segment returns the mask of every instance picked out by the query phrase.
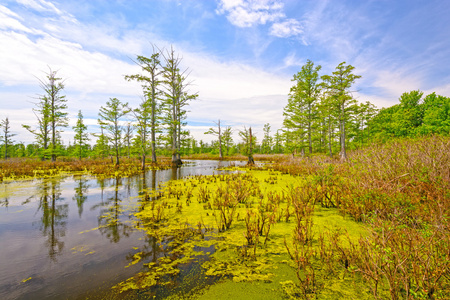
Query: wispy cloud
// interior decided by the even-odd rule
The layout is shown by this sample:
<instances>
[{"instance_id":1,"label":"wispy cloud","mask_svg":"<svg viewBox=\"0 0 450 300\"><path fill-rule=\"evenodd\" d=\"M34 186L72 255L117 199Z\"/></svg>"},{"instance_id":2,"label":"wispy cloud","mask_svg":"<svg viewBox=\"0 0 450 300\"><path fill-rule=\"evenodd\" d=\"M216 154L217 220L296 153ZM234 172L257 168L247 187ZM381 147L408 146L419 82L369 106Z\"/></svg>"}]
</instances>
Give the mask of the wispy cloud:
<instances>
[{"instance_id":1,"label":"wispy cloud","mask_svg":"<svg viewBox=\"0 0 450 300\"><path fill-rule=\"evenodd\" d=\"M284 2L277 0L221 0L216 11L219 14L224 14L230 23L238 27L250 27L258 25L271 24L269 31L269 35L280 38L286 38L303 34L303 28L299 20L288 18L284 12Z\"/></svg>"},{"instance_id":2,"label":"wispy cloud","mask_svg":"<svg viewBox=\"0 0 450 300\"><path fill-rule=\"evenodd\" d=\"M17 2L25 6L30 9L40 12L52 13L57 15L67 20L73 21L75 22L76 20L72 15L59 9L52 3L48 1L42 0L17 0Z\"/></svg>"},{"instance_id":3,"label":"wispy cloud","mask_svg":"<svg viewBox=\"0 0 450 300\"><path fill-rule=\"evenodd\" d=\"M294 19L288 19L284 21L279 23L274 23L271 27L269 33L271 35L282 38L286 38L288 37L301 35L303 32L303 28L299 21L298 21Z\"/></svg>"},{"instance_id":4,"label":"wispy cloud","mask_svg":"<svg viewBox=\"0 0 450 300\"><path fill-rule=\"evenodd\" d=\"M0 47L0 84L13 88L25 85L29 87L25 95L21 94L21 105L29 108L22 119L11 118L12 124L25 142L32 142L33 137L21 128L22 123L32 124L34 119L31 109L34 96L41 93L36 77L43 78L48 66L59 71L59 75L65 79L66 88L65 92L69 101L69 116L75 117L78 109L82 109L87 124L95 124L99 107L110 97L117 97L133 106L138 105L141 89L139 85L124 80L123 75L138 73L140 69L129 59L123 60L107 53L124 53L131 58L136 54L147 54L140 51L150 46L148 40L141 37L153 35L138 29L123 30L119 36L115 30L102 31L101 26L86 23L77 25L78 21L72 22L57 18L47 19L40 24L32 20L28 23L13 11L1 10L12 21L17 21L19 25L11 25L5 30L0 30L0 41L9 47ZM190 88L192 92L199 92L200 100L190 106L189 120L209 122L219 118L228 120L234 124L244 124L248 126L255 124L276 123L275 117L281 117L282 102L289 89L290 81L286 78L278 76L259 68L240 62L231 60L223 61L207 53L190 50L182 45L174 45L175 49L183 58L183 64L192 70L190 77L194 82ZM211 139L197 129L192 132L195 138L206 140ZM155 37L159 47L171 44L161 38ZM72 137L68 129L63 136L66 140ZM264 95L276 95L271 98ZM57 10L63 15L63 11Z\"/></svg>"},{"instance_id":5,"label":"wispy cloud","mask_svg":"<svg viewBox=\"0 0 450 300\"><path fill-rule=\"evenodd\" d=\"M286 17L282 11L283 5L280 1L268 0L221 0L216 12L219 14L225 14L230 23L239 27L250 27L254 25L264 24Z\"/></svg>"}]
</instances>

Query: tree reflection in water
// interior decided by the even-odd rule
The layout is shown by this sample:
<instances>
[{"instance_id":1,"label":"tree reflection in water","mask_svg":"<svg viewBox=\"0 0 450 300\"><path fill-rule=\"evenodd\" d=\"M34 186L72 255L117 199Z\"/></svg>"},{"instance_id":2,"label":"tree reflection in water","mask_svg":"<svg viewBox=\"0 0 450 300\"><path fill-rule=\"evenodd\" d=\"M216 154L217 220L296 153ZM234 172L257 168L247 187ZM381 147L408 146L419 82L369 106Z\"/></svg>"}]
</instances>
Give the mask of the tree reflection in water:
<instances>
[{"instance_id":1,"label":"tree reflection in water","mask_svg":"<svg viewBox=\"0 0 450 300\"><path fill-rule=\"evenodd\" d=\"M75 180L76 184L74 189L75 193L74 197L72 199L76 201L77 203L79 217L81 218L83 211L83 206L85 202L87 199L87 193L90 186L87 184L88 180L82 176L80 176L76 179Z\"/></svg>"},{"instance_id":2,"label":"tree reflection in water","mask_svg":"<svg viewBox=\"0 0 450 300\"><path fill-rule=\"evenodd\" d=\"M107 197L106 201L101 204L104 208L100 210L100 214L98 218L99 230L103 235L104 233L110 241L115 243L119 242L122 236L128 237L133 227L129 225L124 222L120 218L124 210L121 204L122 199L118 189L121 187L121 178L116 177L114 180L114 191L111 197Z\"/></svg>"},{"instance_id":3,"label":"tree reflection in water","mask_svg":"<svg viewBox=\"0 0 450 300\"><path fill-rule=\"evenodd\" d=\"M39 204L37 212L42 211L42 216L40 220L40 229L45 237L47 237L46 244L48 248L49 257L56 262L56 256L62 253L64 246L64 241L61 239L65 236L68 213L68 204L58 204L58 201L65 199L61 197L61 193L59 183L55 178L50 180L43 180L40 184Z\"/></svg>"}]
</instances>

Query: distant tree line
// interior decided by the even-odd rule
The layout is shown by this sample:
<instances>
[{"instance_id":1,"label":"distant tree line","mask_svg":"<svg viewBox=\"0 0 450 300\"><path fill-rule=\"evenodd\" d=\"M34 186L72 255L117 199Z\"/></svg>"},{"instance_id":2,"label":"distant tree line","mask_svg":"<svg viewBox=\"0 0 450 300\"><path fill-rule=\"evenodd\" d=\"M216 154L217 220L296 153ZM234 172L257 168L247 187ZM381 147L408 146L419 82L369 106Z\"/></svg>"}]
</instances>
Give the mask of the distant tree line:
<instances>
[{"instance_id":1,"label":"distant tree line","mask_svg":"<svg viewBox=\"0 0 450 300\"><path fill-rule=\"evenodd\" d=\"M305 155L324 153L331 156L338 155L345 160L347 150L360 148L374 142L385 142L393 138L404 137L414 137L431 134L450 135L450 98L433 93L426 96L418 89L401 95L399 104L379 110L369 101L361 103L354 99L352 86L361 76L353 74L354 67L343 62L339 64L331 75L320 75L321 66L309 61L293 77L293 82L283 114L283 127L272 134L270 123L263 125L263 139L258 141L251 127L238 130L239 141L233 140L233 128L219 119L205 134L212 135L217 138L209 143L194 139L186 128L186 106L199 95L189 93L188 69L181 70L181 59L173 49L161 50L154 46L150 57L138 56L134 62L141 68L141 73L125 75L125 80L141 82L142 94L140 104L134 108L116 98L111 98L100 109L98 115L99 132L90 134L84 122L82 111L78 112L76 125L72 127L75 133L73 142L64 145L60 136L64 128L68 127L67 100L63 93L65 81L57 76L57 72L50 69L44 80L38 80L44 94L38 96L33 111L38 122L34 125L21 125L34 135L35 142L27 145L13 140L14 135L8 117L0 121L0 150L4 159L11 157L38 157L55 161L57 157L98 158L110 157L115 164L119 164L121 156L139 156L145 169L146 157L150 155L152 163L157 163L157 155L171 156L173 165L181 166L181 155L208 153L222 157L237 154L247 155L251 163L253 154L272 154L279 153Z\"/></svg>"}]
</instances>

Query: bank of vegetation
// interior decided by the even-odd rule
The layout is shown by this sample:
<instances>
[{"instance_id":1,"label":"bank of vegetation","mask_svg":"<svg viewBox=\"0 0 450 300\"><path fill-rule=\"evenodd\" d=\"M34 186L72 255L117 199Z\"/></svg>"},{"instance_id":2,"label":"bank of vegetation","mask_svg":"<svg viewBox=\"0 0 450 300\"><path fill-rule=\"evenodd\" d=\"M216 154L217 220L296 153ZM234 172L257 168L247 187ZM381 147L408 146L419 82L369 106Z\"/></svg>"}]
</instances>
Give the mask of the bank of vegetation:
<instances>
[{"instance_id":1,"label":"bank of vegetation","mask_svg":"<svg viewBox=\"0 0 450 300\"><path fill-rule=\"evenodd\" d=\"M133 215L138 228L145 232L148 245L141 249L135 249L129 256L130 264L142 264L142 271L113 288L118 292L151 296L200 299L243 297L250 299L448 299L450 295L450 169L449 138L435 136L409 140L398 140L350 152L347 162L325 156L282 161L260 168L240 169L238 173L210 176L195 176L185 180L169 182L162 190L143 190L139 207Z\"/></svg>"},{"instance_id":2,"label":"bank of vegetation","mask_svg":"<svg viewBox=\"0 0 450 300\"><path fill-rule=\"evenodd\" d=\"M199 94L190 92L189 69L182 66L182 58L172 48L167 50L154 46L149 57L138 55L134 61L140 68L140 73L123 76L125 80L139 82L142 88L142 97L135 106L112 97L99 109L97 125L89 129L85 123L83 113L79 110L76 122L72 129L75 137L66 145L60 137L69 124L68 106L70 102L64 94L65 80L59 77L56 71L50 69L45 78L38 81L43 93L36 98L37 102L30 108L36 116L36 123L23 125L35 138L34 142L26 144L16 140L15 128L11 128L9 116L0 121L0 150L4 159L15 158L35 158L55 162L76 159L89 161L93 159L110 160L118 166L121 158L140 158L141 169L145 169L148 162L155 166L158 162L157 157L170 157L173 166L178 167L182 164L181 157L190 157L230 159L234 156L245 156L251 164L255 154L282 154L294 156L305 156L326 155L346 159L348 150L354 150L385 142L395 138L414 138L431 135L448 136L450 131L450 98L432 93L426 96L419 89L403 93L399 98L399 103L387 108L378 109L370 102L355 98L354 85L361 76L356 74L353 66L344 62L340 63L331 74L320 74L322 67L308 60L293 77L287 103L283 111L283 126L274 132L269 122L262 127L263 139L257 140L255 131L262 130L254 127L233 128L217 116L218 121L209 120L215 124L204 133L215 138L209 143L193 138L186 128L187 107Z\"/></svg>"},{"instance_id":3,"label":"bank of vegetation","mask_svg":"<svg viewBox=\"0 0 450 300\"><path fill-rule=\"evenodd\" d=\"M28 145L14 141L8 117L1 122L4 159L0 164L0 179L50 176L67 172L86 172L100 176L117 177L131 176L151 168L181 167L181 158L247 160L250 168L232 174L194 177L187 180L170 182L162 189L141 191L140 207L133 214L134 226L144 232L149 243L144 249L134 249L129 258L131 264L142 264L142 272L114 287L117 292L151 296L169 291L170 297L218 298L240 290L237 284L263 282L259 286L267 297L342 299L450 299L450 98L434 94L425 95L417 90L401 94L399 104L378 110L370 102L360 103L353 97L352 86L360 76L353 73L354 67L343 62L330 75L320 75L321 66L308 61L294 77L287 105L284 110L284 127L272 135L270 123L264 124L262 142L256 139L251 127L239 129L239 141L233 140L231 127L218 120L205 134L214 135L218 139L209 144L197 141L184 128L188 102L198 97L188 92L187 72L180 70L181 59L172 50L164 51L154 48L151 57L137 56L136 61L143 73L125 76L126 80L142 82L143 96L139 105L133 108L115 98L109 99L99 112L99 130L92 144L80 110L73 144L63 145L60 132L68 125L63 81L52 69L40 83L44 92L34 109L38 124L25 126L36 138L36 142ZM268 161L263 167L255 167L254 160ZM246 298L256 296L240 294L235 297ZM205 290L211 282L220 282Z\"/></svg>"}]
</instances>

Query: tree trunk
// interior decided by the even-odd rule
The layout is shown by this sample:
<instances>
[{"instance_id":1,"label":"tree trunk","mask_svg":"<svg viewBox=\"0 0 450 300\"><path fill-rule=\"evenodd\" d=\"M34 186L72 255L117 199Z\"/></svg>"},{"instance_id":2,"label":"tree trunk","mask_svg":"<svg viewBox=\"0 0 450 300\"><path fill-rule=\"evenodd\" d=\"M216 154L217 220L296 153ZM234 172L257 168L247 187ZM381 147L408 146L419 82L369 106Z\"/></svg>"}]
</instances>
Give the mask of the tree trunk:
<instances>
[{"instance_id":1,"label":"tree trunk","mask_svg":"<svg viewBox=\"0 0 450 300\"><path fill-rule=\"evenodd\" d=\"M311 103L309 103L308 106L308 134L309 150L309 154L312 154L312 138L311 117Z\"/></svg>"},{"instance_id":2,"label":"tree trunk","mask_svg":"<svg viewBox=\"0 0 450 300\"><path fill-rule=\"evenodd\" d=\"M249 151L248 156L248 165L253 165L255 164L253 156L253 152L252 137L252 131L250 126L249 131L249 143L248 147Z\"/></svg>"},{"instance_id":3,"label":"tree trunk","mask_svg":"<svg viewBox=\"0 0 450 300\"><path fill-rule=\"evenodd\" d=\"M117 145L116 148L116 165L119 165L119 150Z\"/></svg>"},{"instance_id":4,"label":"tree trunk","mask_svg":"<svg viewBox=\"0 0 450 300\"><path fill-rule=\"evenodd\" d=\"M145 155L145 151L142 155L142 163L141 161L142 165L142 170L145 171L146 161L145 163L146 156Z\"/></svg>"},{"instance_id":5,"label":"tree trunk","mask_svg":"<svg viewBox=\"0 0 450 300\"><path fill-rule=\"evenodd\" d=\"M328 135L329 141L328 140L329 151L329 155L331 159L333 155L332 152L332 133L331 122L331 118L329 118L328 129Z\"/></svg>"},{"instance_id":6,"label":"tree trunk","mask_svg":"<svg viewBox=\"0 0 450 300\"><path fill-rule=\"evenodd\" d=\"M155 125L156 127L155 120L155 107L153 102L152 105L152 118L151 137L151 145L152 159L152 163L156 164L157 163L156 152L156 132Z\"/></svg>"},{"instance_id":7,"label":"tree trunk","mask_svg":"<svg viewBox=\"0 0 450 300\"><path fill-rule=\"evenodd\" d=\"M345 129L345 120L342 120L342 124L341 139L341 150L340 157L341 155L341 160L345 160L347 159L346 150L346 146L345 142L346 138Z\"/></svg>"},{"instance_id":8,"label":"tree trunk","mask_svg":"<svg viewBox=\"0 0 450 300\"><path fill-rule=\"evenodd\" d=\"M220 120L219 118L218 125L218 132L219 148L219 155L221 160L223 159L222 144L221 137L221 133Z\"/></svg>"}]
</instances>

